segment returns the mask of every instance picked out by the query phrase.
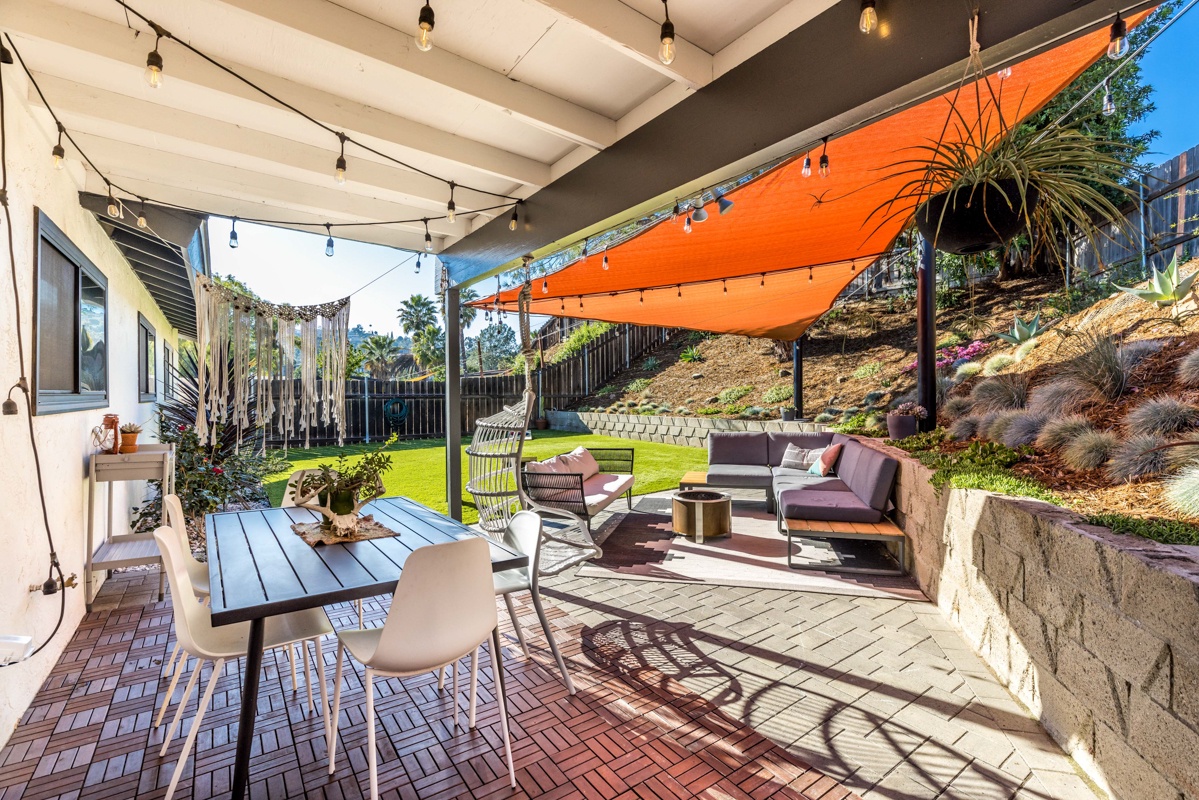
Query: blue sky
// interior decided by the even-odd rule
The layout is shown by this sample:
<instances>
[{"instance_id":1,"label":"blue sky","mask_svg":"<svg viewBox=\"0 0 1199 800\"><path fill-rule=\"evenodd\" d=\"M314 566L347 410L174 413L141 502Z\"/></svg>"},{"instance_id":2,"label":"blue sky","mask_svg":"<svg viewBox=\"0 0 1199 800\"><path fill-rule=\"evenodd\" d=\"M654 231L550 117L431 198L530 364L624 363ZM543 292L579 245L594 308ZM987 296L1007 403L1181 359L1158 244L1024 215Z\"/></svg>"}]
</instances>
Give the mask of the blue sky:
<instances>
[{"instance_id":1,"label":"blue sky","mask_svg":"<svg viewBox=\"0 0 1199 800\"><path fill-rule=\"evenodd\" d=\"M325 233L310 234L239 223L239 249L227 248L230 226L228 219L210 218L210 236L213 247L213 269L220 274L234 274L267 300L297 304L319 303L343 297L412 255L405 251L337 239L333 258L324 256ZM1199 105L1195 100L1195 59L1192 50L1199 37L1199 8L1180 19L1153 44L1142 60L1145 78L1154 87L1157 110L1134 128L1135 133L1154 128L1162 133L1153 146L1152 160L1157 164L1199 144ZM351 321L384 332L399 333L395 311L403 300L415 293L433 294L433 266L428 257L418 276L411 261L352 297ZM469 333L475 333L485 325L481 314Z\"/></svg>"}]
</instances>

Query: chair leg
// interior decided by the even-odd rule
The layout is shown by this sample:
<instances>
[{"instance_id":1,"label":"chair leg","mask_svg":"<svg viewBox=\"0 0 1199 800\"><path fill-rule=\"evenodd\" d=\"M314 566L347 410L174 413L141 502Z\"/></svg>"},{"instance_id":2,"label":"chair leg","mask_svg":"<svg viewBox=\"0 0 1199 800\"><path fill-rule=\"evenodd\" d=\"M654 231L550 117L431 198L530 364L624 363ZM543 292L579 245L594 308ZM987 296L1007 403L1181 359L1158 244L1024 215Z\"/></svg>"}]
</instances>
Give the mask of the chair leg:
<instances>
[{"instance_id":1,"label":"chair leg","mask_svg":"<svg viewBox=\"0 0 1199 800\"><path fill-rule=\"evenodd\" d=\"M298 643L302 653L303 674L305 681L307 700L306 714L311 714L314 708L312 682L311 677L308 644L308 640Z\"/></svg>"},{"instance_id":2,"label":"chair leg","mask_svg":"<svg viewBox=\"0 0 1199 800\"><path fill-rule=\"evenodd\" d=\"M518 621L516 611L510 594L504 594L503 597L524 656L527 660L531 657L528 649L524 632Z\"/></svg>"},{"instance_id":3,"label":"chair leg","mask_svg":"<svg viewBox=\"0 0 1199 800\"><path fill-rule=\"evenodd\" d=\"M159 727L167 709L179 680L185 669L189 657L186 652L182 652L180 656L167 692L163 699L154 724L155 728Z\"/></svg>"},{"instance_id":4,"label":"chair leg","mask_svg":"<svg viewBox=\"0 0 1199 800\"><path fill-rule=\"evenodd\" d=\"M365 671L366 679L366 720L368 739L368 763L370 796L372 800L378 800L377 763L374 702L373 686L374 672L368 667Z\"/></svg>"},{"instance_id":5,"label":"chair leg","mask_svg":"<svg viewBox=\"0 0 1199 800\"><path fill-rule=\"evenodd\" d=\"M343 659L344 645L339 639L336 653L335 682L333 706L327 733L327 749L330 775L334 774L335 768L335 753L337 737L342 681Z\"/></svg>"},{"instance_id":6,"label":"chair leg","mask_svg":"<svg viewBox=\"0 0 1199 800\"><path fill-rule=\"evenodd\" d=\"M498 637L493 639L493 645L490 649L493 670L495 694L499 710L506 759L510 778L510 784L511 788L516 788L516 781L513 762L506 705L500 674L502 667L501 659L494 644Z\"/></svg>"},{"instance_id":7,"label":"chair leg","mask_svg":"<svg viewBox=\"0 0 1199 800\"><path fill-rule=\"evenodd\" d=\"M551 627L544 611L538 591L535 587L530 593L534 607L552 653L562 674L564 684L571 695L575 694L576 690L563 657L559 649Z\"/></svg>"},{"instance_id":8,"label":"chair leg","mask_svg":"<svg viewBox=\"0 0 1199 800\"><path fill-rule=\"evenodd\" d=\"M194 746L204 715L209 704L216 684L225 663L225 659L218 659L214 662L208 683L198 706L197 713L185 742L164 800L170 800L181 776L188 756ZM197 667L197 675L201 669Z\"/></svg>"},{"instance_id":9,"label":"chair leg","mask_svg":"<svg viewBox=\"0 0 1199 800\"><path fill-rule=\"evenodd\" d=\"M631 498L632 497L631 493L631 489L626 493L625 497L629 512L633 511L632 507Z\"/></svg>"},{"instance_id":10,"label":"chair leg","mask_svg":"<svg viewBox=\"0 0 1199 800\"><path fill-rule=\"evenodd\" d=\"M160 751L160 756L165 756L170 742L179 726L186 704L202 670L205 660L197 659L196 668L189 679L167 732Z\"/></svg>"},{"instance_id":11,"label":"chair leg","mask_svg":"<svg viewBox=\"0 0 1199 800\"><path fill-rule=\"evenodd\" d=\"M358 629L361 630L364 628L363 615L363 601L360 597L356 602L357 613L358 619Z\"/></svg>"},{"instance_id":12,"label":"chair leg","mask_svg":"<svg viewBox=\"0 0 1199 800\"><path fill-rule=\"evenodd\" d=\"M459 668L458 661L456 660L449 665L452 671L452 702L453 716L452 727L457 730L459 718Z\"/></svg>"},{"instance_id":13,"label":"chair leg","mask_svg":"<svg viewBox=\"0 0 1199 800\"><path fill-rule=\"evenodd\" d=\"M442 666L438 672L438 692L440 693L444 691L445 678L446 672L446 667Z\"/></svg>"},{"instance_id":14,"label":"chair leg","mask_svg":"<svg viewBox=\"0 0 1199 800\"><path fill-rule=\"evenodd\" d=\"M478 673L479 649L477 646L471 655L470 676L470 692L468 720L470 729L474 729L476 724L477 691L478 685Z\"/></svg>"},{"instance_id":15,"label":"chair leg","mask_svg":"<svg viewBox=\"0 0 1199 800\"><path fill-rule=\"evenodd\" d=\"M295 650L295 643L287 645L288 657L291 675L292 694L295 695L298 689Z\"/></svg>"},{"instance_id":16,"label":"chair leg","mask_svg":"<svg viewBox=\"0 0 1199 800\"><path fill-rule=\"evenodd\" d=\"M320 637L312 639L316 661L316 668L319 684L321 710L324 727L327 739L330 722L329 717L329 708L324 661L323 660L323 643Z\"/></svg>"},{"instance_id":17,"label":"chair leg","mask_svg":"<svg viewBox=\"0 0 1199 800\"><path fill-rule=\"evenodd\" d=\"M177 640L168 660L165 664L162 674L162 678L165 678L172 673L172 668L181 649L181 643Z\"/></svg>"}]
</instances>

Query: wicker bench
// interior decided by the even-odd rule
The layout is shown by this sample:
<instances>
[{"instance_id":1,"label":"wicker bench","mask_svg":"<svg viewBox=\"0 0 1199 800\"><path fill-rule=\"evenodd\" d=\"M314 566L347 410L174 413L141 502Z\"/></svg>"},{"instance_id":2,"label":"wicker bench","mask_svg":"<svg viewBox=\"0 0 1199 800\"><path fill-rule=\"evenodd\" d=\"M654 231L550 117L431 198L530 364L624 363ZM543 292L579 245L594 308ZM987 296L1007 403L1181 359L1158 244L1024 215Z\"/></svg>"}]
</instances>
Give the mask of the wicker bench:
<instances>
[{"instance_id":1,"label":"wicker bench","mask_svg":"<svg viewBox=\"0 0 1199 800\"><path fill-rule=\"evenodd\" d=\"M570 512L583 519L590 533L590 520L623 495L630 511L633 484L634 452L633 448L587 448L598 468L598 472L590 475L579 472L538 471L530 470L531 463L522 464L521 478L524 492L538 505Z\"/></svg>"}]
</instances>

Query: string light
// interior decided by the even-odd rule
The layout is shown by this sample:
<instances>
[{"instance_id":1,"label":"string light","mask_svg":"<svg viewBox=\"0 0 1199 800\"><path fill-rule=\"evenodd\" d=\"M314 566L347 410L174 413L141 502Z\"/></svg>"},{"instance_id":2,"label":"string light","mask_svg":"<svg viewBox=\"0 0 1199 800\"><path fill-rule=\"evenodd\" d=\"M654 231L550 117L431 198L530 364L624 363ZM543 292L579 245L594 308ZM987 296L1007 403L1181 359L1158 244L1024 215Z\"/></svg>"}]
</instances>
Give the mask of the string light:
<instances>
[{"instance_id":1,"label":"string light","mask_svg":"<svg viewBox=\"0 0 1199 800\"><path fill-rule=\"evenodd\" d=\"M609 259L607 254L605 253L602 260L602 269L606 271L609 270Z\"/></svg>"},{"instance_id":2,"label":"string light","mask_svg":"<svg viewBox=\"0 0 1199 800\"><path fill-rule=\"evenodd\" d=\"M681 214L681 210L680 205L676 198L670 217L672 223L676 221Z\"/></svg>"},{"instance_id":3,"label":"string light","mask_svg":"<svg viewBox=\"0 0 1199 800\"><path fill-rule=\"evenodd\" d=\"M60 170L64 169L65 150L62 144L62 138L65 130L62 124L56 122L58 133L58 139L56 144L52 149L52 161L55 169Z\"/></svg>"},{"instance_id":4,"label":"string light","mask_svg":"<svg viewBox=\"0 0 1199 800\"><path fill-rule=\"evenodd\" d=\"M432 238L428 227L429 219L424 217L422 220L425 229L424 242L425 252L433 252L433 247Z\"/></svg>"},{"instance_id":5,"label":"string light","mask_svg":"<svg viewBox=\"0 0 1199 800\"><path fill-rule=\"evenodd\" d=\"M1012 67L1004 67L997 71L996 74L1000 81L1004 81L1012 77Z\"/></svg>"},{"instance_id":6,"label":"string light","mask_svg":"<svg viewBox=\"0 0 1199 800\"><path fill-rule=\"evenodd\" d=\"M703 205L702 192L694 207L692 214L693 223L702 223L708 219L708 212L704 209Z\"/></svg>"},{"instance_id":7,"label":"string light","mask_svg":"<svg viewBox=\"0 0 1199 800\"><path fill-rule=\"evenodd\" d=\"M344 132L338 132L338 136L340 144L340 152L335 164L335 170L334 174L335 180L338 185L344 185L346 181L346 173L347 163L344 156L345 144L347 137Z\"/></svg>"},{"instance_id":8,"label":"string light","mask_svg":"<svg viewBox=\"0 0 1199 800\"><path fill-rule=\"evenodd\" d=\"M121 210L117 201L112 192L111 184L109 187L107 210L108 215L113 218L119 218L121 215Z\"/></svg>"},{"instance_id":9,"label":"string light","mask_svg":"<svg viewBox=\"0 0 1199 800\"><path fill-rule=\"evenodd\" d=\"M326 243L325 254L328 258L334 256L334 240L331 235L331 225L327 222L325 226L328 234L328 238Z\"/></svg>"},{"instance_id":10,"label":"string light","mask_svg":"<svg viewBox=\"0 0 1199 800\"><path fill-rule=\"evenodd\" d=\"M812 164L810 156L810 153L806 153L804 158L801 173L802 176L806 178L811 176L812 172Z\"/></svg>"},{"instance_id":11,"label":"string light","mask_svg":"<svg viewBox=\"0 0 1199 800\"><path fill-rule=\"evenodd\" d=\"M643 305L644 303L644 290L639 290L639 305Z\"/></svg>"},{"instance_id":12,"label":"string light","mask_svg":"<svg viewBox=\"0 0 1199 800\"><path fill-rule=\"evenodd\" d=\"M564 299L560 301L560 312L564 312L565 308L564 307Z\"/></svg>"},{"instance_id":13,"label":"string light","mask_svg":"<svg viewBox=\"0 0 1199 800\"><path fill-rule=\"evenodd\" d=\"M668 0L663 0L665 13L665 17L660 30L660 47L658 56L660 61L665 65L670 65L675 58L676 53L675 46L675 35L674 26L669 17Z\"/></svg>"},{"instance_id":14,"label":"string light","mask_svg":"<svg viewBox=\"0 0 1199 800\"><path fill-rule=\"evenodd\" d=\"M762 273L760 279L760 287L764 288L765 282L765 273Z\"/></svg>"},{"instance_id":15,"label":"string light","mask_svg":"<svg viewBox=\"0 0 1199 800\"><path fill-rule=\"evenodd\" d=\"M579 297L579 310L582 311L584 306L583 303L583 299L581 295Z\"/></svg>"},{"instance_id":16,"label":"string light","mask_svg":"<svg viewBox=\"0 0 1199 800\"><path fill-rule=\"evenodd\" d=\"M447 205L447 209L446 218L449 223L454 223L456 218L456 205L454 199L454 190L456 186L454 181L449 181L450 196Z\"/></svg>"},{"instance_id":17,"label":"string light","mask_svg":"<svg viewBox=\"0 0 1199 800\"><path fill-rule=\"evenodd\" d=\"M823 147L819 162L819 174L821 178L828 178L831 172L830 167L830 161L827 152L827 147L828 139L826 137L822 139Z\"/></svg>"},{"instance_id":18,"label":"string light","mask_svg":"<svg viewBox=\"0 0 1199 800\"><path fill-rule=\"evenodd\" d=\"M862 0L861 5L861 10L859 22L859 27L862 33L869 34L873 32L878 26L878 20L875 0Z\"/></svg>"},{"instance_id":19,"label":"string light","mask_svg":"<svg viewBox=\"0 0 1199 800\"><path fill-rule=\"evenodd\" d=\"M510 231L516 232L519 221L519 205L514 205L508 227Z\"/></svg>"},{"instance_id":20,"label":"string light","mask_svg":"<svg viewBox=\"0 0 1199 800\"><path fill-rule=\"evenodd\" d=\"M418 254L415 265L415 274L419 275L421 268L421 254Z\"/></svg>"},{"instance_id":21,"label":"string light","mask_svg":"<svg viewBox=\"0 0 1199 800\"><path fill-rule=\"evenodd\" d=\"M1109 59L1116 60L1122 58L1128 53L1129 47L1127 32L1127 24L1122 18L1119 12L1117 12L1116 18L1111 27L1107 55Z\"/></svg>"},{"instance_id":22,"label":"string light","mask_svg":"<svg viewBox=\"0 0 1199 800\"><path fill-rule=\"evenodd\" d=\"M813 281L813 271L811 267L809 267L809 279L808 281L810 285Z\"/></svg>"},{"instance_id":23,"label":"string light","mask_svg":"<svg viewBox=\"0 0 1199 800\"><path fill-rule=\"evenodd\" d=\"M734 202L726 198L721 190L718 188L713 191L714 197L721 215L725 214L733 208Z\"/></svg>"},{"instance_id":24,"label":"string light","mask_svg":"<svg viewBox=\"0 0 1199 800\"><path fill-rule=\"evenodd\" d=\"M148 223L145 214L145 200L139 197L139 211L136 220L136 224L139 229L144 229L148 228Z\"/></svg>"},{"instance_id":25,"label":"string light","mask_svg":"<svg viewBox=\"0 0 1199 800\"><path fill-rule=\"evenodd\" d=\"M1112 116L1116 113L1117 109L1113 93L1112 92L1108 80L1104 80L1104 94L1102 108L1102 114L1105 116Z\"/></svg>"},{"instance_id":26,"label":"string light","mask_svg":"<svg viewBox=\"0 0 1199 800\"><path fill-rule=\"evenodd\" d=\"M421 9L418 18L418 26L419 30L416 40L416 44L419 50L423 52L429 52L433 47L433 32L435 25L435 14L428 0Z\"/></svg>"},{"instance_id":27,"label":"string light","mask_svg":"<svg viewBox=\"0 0 1199 800\"><path fill-rule=\"evenodd\" d=\"M723 294L727 294L728 290L727 289L727 280L723 279L722 280L722 284Z\"/></svg>"},{"instance_id":28,"label":"string light","mask_svg":"<svg viewBox=\"0 0 1199 800\"><path fill-rule=\"evenodd\" d=\"M548 280L543 279L541 290L543 294L548 293Z\"/></svg>"},{"instance_id":29,"label":"string light","mask_svg":"<svg viewBox=\"0 0 1199 800\"><path fill-rule=\"evenodd\" d=\"M677 292L677 297L681 299L682 296L681 291L681 284L680 284L676 286Z\"/></svg>"},{"instance_id":30,"label":"string light","mask_svg":"<svg viewBox=\"0 0 1199 800\"><path fill-rule=\"evenodd\" d=\"M237 219L235 216L232 220L232 226L229 241L229 247L236 250L239 246L238 235L236 229Z\"/></svg>"},{"instance_id":31,"label":"string light","mask_svg":"<svg viewBox=\"0 0 1199 800\"><path fill-rule=\"evenodd\" d=\"M146 69L144 75L146 81L149 86L154 89L160 88L163 82L163 60L158 51L159 44L163 35L163 31L155 26L156 38L154 49L148 54L146 62Z\"/></svg>"},{"instance_id":32,"label":"string light","mask_svg":"<svg viewBox=\"0 0 1199 800\"><path fill-rule=\"evenodd\" d=\"M692 216L690 212L688 212L685 219L684 226L684 230L685 234L690 234L692 231Z\"/></svg>"}]
</instances>

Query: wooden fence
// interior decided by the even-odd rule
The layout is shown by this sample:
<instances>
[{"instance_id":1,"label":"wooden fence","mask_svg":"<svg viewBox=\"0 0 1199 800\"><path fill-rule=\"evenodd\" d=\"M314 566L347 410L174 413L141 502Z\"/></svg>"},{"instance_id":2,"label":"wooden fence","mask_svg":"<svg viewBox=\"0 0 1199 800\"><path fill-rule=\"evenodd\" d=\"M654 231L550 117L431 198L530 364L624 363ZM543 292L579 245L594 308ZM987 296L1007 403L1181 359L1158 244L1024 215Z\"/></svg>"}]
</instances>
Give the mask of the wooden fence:
<instances>
[{"instance_id":1,"label":"wooden fence","mask_svg":"<svg viewBox=\"0 0 1199 800\"><path fill-rule=\"evenodd\" d=\"M371 379L351 379L346 382L344 441L350 443L381 441L393 433L404 439L444 437L445 433L445 383L440 381L394 381ZM539 394L539 408L543 411L567 406L599 389L611 378L633 365L634 360L669 340L675 331L667 328L618 325L587 345L580 354L533 371L534 388ZM477 419L491 415L520 399L524 390L524 374L509 375L466 375L461 380L463 433L472 433ZM307 440L313 446L337 444L337 432L334 426L317 424L309 433ZM298 423L287 438L288 446L303 446L305 435ZM284 439L272 425L267 435L268 447L283 447ZM276 383L273 388L274 399L278 405L280 386ZM294 389L299 397L299 380Z\"/></svg>"}]
</instances>

